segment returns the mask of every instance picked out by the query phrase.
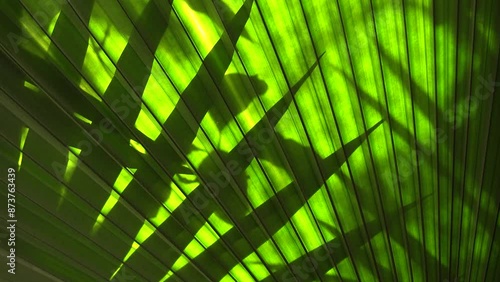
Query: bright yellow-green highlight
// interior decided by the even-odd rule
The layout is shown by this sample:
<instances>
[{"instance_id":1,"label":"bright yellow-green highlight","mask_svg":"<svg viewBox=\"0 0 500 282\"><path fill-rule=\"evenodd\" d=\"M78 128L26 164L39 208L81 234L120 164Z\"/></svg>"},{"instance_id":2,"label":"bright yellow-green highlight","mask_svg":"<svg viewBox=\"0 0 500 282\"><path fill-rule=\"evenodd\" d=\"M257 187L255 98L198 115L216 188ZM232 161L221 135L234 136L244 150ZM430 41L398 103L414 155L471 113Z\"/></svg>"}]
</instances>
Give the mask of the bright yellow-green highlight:
<instances>
[{"instance_id":1,"label":"bright yellow-green highlight","mask_svg":"<svg viewBox=\"0 0 500 282\"><path fill-rule=\"evenodd\" d=\"M82 115L75 112L73 115L77 118L85 123L90 124L88 125L92 124L92 120L91 120L87 118Z\"/></svg>"},{"instance_id":2,"label":"bright yellow-green highlight","mask_svg":"<svg viewBox=\"0 0 500 282\"><path fill-rule=\"evenodd\" d=\"M130 139L130 146L132 147L139 152L143 154L146 154L146 151L144 147L138 142L132 139Z\"/></svg>"},{"instance_id":3,"label":"bright yellow-green highlight","mask_svg":"<svg viewBox=\"0 0 500 282\"><path fill-rule=\"evenodd\" d=\"M104 205L93 227L93 231L95 232L103 221L105 220L105 216L109 213L119 200L121 193L123 193L133 178L133 174L135 173L137 169L130 169L122 168L122 169L113 186L115 190L112 190L110 196Z\"/></svg>"},{"instance_id":4,"label":"bright yellow-green highlight","mask_svg":"<svg viewBox=\"0 0 500 282\"><path fill-rule=\"evenodd\" d=\"M40 91L38 87L35 85L27 81L25 81L24 84L25 87L35 92L39 92Z\"/></svg>"},{"instance_id":5,"label":"bright yellow-green highlight","mask_svg":"<svg viewBox=\"0 0 500 282\"><path fill-rule=\"evenodd\" d=\"M23 151L24 147L27 137L29 130L29 128L28 127L24 127L21 129L20 146L20 155L18 161L18 171L20 171L23 157Z\"/></svg>"},{"instance_id":6,"label":"bright yellow-green highlight","mask_svg":"<svg viewBox=\"0 0 500 282\"><path fill-rule=\"evenodd\" d=\"M58 12L56 16L52 19L49 25L48 30L47 30L49 35L52 35L53 32L60 15L61 12Z\"/></svg>"},{"instance_id":7,"label":"bright yellow-green highlight","mask_svg":"<svg viewBox=\"0 0 500 282\"><path fill-rule=\"evenodd\" d=\"M81 153L81 149L74 147L70 146L69 148L68 155L68 159L65 171L63 177L65 183L69 183L77 167L78 161L78 157ZM67 190L65 186L61 184L60 195L57 208L59 209L62 203L63 202L67 192Z\"/></svg>"}]
</instances>

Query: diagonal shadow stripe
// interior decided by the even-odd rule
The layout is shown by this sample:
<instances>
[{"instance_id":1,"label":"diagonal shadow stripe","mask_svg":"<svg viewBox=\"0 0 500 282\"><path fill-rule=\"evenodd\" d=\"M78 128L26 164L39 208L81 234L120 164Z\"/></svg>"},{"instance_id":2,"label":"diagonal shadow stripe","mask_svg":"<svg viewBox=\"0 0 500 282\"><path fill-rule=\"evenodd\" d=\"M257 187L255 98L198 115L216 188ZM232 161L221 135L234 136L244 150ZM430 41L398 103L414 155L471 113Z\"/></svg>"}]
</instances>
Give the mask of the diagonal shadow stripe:
<instances>
[{"instance_id":1,"label":"diagonal shadow stripe","mask_svg":"<svg viewBox=\"0 0 500 282\"><path fill-rule=\"evenodd\" d=\"M169 21L163 15L156 5L155 1L148 1L141 15L135 24L129 17L135 28L128 42L143 42L148 46L150 53L142 53L143 57L139 57L139 55L132 44L127 44L120 57L116 63L116 67L119 72L128 82L133 88L137 95L141 98L144 92L148 79L151 74L151 69L155 60L155 53L159 45L164 34L169 26ZM103 96L110 101L120 100L124 92L123 83L117 72L107 88ZM130 103L130 114L125 117L125 123L133 125L141 109L141 103ZM173 0L169 0L170 5L165 6L170 10L164 11L169 16L171 12L171 4ZM143 55L147 55L147 60L146 62Z\"/></svg>"}]
</instances>

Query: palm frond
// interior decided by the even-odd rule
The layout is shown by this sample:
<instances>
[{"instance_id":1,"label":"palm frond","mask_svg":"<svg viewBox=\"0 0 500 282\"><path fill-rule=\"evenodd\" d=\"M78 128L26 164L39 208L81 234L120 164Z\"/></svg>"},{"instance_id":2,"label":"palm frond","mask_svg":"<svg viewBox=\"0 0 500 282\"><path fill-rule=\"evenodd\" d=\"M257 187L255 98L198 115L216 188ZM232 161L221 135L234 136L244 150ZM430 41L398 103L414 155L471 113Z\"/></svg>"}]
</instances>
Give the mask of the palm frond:
<instances>
[{"instance_id":1,"label":"palm frond","mask_svg":"<svg viewBox=\"0 0 500 282\"><path fill-rule=\"evenodd\" d=\"M2 230L2 256L7 257L8 281L478 281L494 281L498 275L500 195L500 131L494 122L500 119L499 79L500 26L498 1L364 0L360 1L162 0L5 0L0 3L0 139L2 198L6 207L1 219L9 228Z\"/></svg>"}]
</instances>

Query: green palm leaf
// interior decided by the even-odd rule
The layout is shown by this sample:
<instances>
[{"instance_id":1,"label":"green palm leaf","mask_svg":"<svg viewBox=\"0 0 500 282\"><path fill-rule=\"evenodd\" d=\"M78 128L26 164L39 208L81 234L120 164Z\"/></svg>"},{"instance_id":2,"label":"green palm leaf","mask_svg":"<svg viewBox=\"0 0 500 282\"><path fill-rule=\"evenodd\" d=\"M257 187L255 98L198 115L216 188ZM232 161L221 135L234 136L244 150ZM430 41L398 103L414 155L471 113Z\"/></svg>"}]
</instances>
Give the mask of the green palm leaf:
<instances>
[{"instance_id":1,"label":"green palm leaf","mask_svg":"<svg viewBox=\"0 0 500 282\"><path fill-rule=\"evenodd\" d=\"M365 0L361 1L159 0L2 0L0 12L0 115L1 193L7 212L1 215L8 227L15 223L15 242L12 228L2 231L2 254L9 263L7 281L474 281L494 281L498 274L500 197L499 131L494 122L500 119L499 79L500 23L495 14L500 11L498 1Z\"/></svg>"}]
</instances>

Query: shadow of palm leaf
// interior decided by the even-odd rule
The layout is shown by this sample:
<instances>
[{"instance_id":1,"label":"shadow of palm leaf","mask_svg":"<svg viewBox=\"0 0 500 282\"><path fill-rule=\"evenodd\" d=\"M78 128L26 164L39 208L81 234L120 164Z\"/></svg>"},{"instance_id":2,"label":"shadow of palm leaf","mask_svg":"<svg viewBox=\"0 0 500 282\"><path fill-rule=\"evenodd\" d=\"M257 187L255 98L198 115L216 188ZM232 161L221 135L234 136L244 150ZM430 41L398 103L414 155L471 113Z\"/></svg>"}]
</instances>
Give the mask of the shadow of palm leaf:
<instances>
[{"instance_id":1,"label":"shadow of palm leaf","mask_svg":"<svg viewBox=\"0 0 500 282\"><path fill-rule=\"evenodd\" d=\"M332 233L339 234L335 238L326 243L329 246L322 245L311 251L309 255L300 257L289 263L290 268L295 272L291 272L283 267L276 269L275 276L280 278L279 281L297 281L293 279L303 281L310 279L310 273L315 270L324 275L334 267L327 259L330 255L337 264L350 257L344 248L342 248L344 239L349 246L355 249L360 249L364 246L374 237L384 231L382 228L379 220L373 220L365 225L357 228L346 233L342 236L335 228L327 226L325 228L332 229ZM391 224L398 221L401 213L404 213L413 208L430 196L430 194L419 201L406 205L399 209L390 213L388 223ZM357 234L362 232L362 228L368 230L369 237L365 240L358 240ZM275 281L270 278L262 281ZM389 277L393 274L389 274L385 277ZM350 258L355 260L355 257Z\"/></svg>"},{"instance_id":2,"label":"shadow of palm leaf","mask_svg":"<svg viewBox=\"0 0 500 282\"><path fill-rule=\"evenodd\" d=\"M169 5L165 5L168 10L163 11L159 9L155 1L148 1L143 10L140 16L136 21L132 20L122 5L122 8L134 27L132 34L128 40L129 44L127 44L115 65L119 75L115 74L102 97L109 101L119 101L123 99L124 93L129 93L124 86L122 79L124 78L126 82L134 91L132 95L135 102L128 103L129 114L124 117L124 122L129 125L133 125L141 109L142 96L149 78L151 74L151 70L156 59L155 54L165 33L169 26L169 19L163 15L171 15L172 1L168 1ZM138 53L135 46L130 42L144 42L145 48L150 52L144 52Z\"/></svg>"},{"instance_id":3,"label":"shadow of palm leaf","mask_svg":"<svg viewBox=\"0 0 500 282\"><path fill-rule=\"evenodd\" d=\"M146 82L143 78L150 75L156 49L169 23L164 14L170 15L172 1L164 5L169 8L160 12L155 1L148 1L138 20L134 21L127 15L136 29L129 41L144 42L149 50L140 58L129 43L117 63L118 71L105 93L105 104L89 101L75 83L81 69L91 31L78 38L66 13L75 13L87 28L94 1L70 1L71 6L62 11L51 36L49 51L15 50L5 35L2 40L1 73L5 80L1 86L1 120L16 120L0 131L3 142L0 151L13 164L22 150L24 154L22 184L30 188L20 193L22 205L31 221L40 220L28 233L49 223L62 233L71 225L83 240L94 241L104 253L95 270L97 277L81 270L82 278L108 278L113 265L121 263L125 254L130 254L130 246L142 245L133 250L133 255L124 259L141 279L152 280L159 278L179 260L189 243L198 239L195 235L214 213L235 226L204 251L193 259L193 263L176 271L170 279L202 280L221 280L235 265L242 264L243 260L289 222L289 218L307 203L308 199L324 184L312 175L314 171L303 162L307 153L319 161L320 169L331 177L380 123L327 158L322 158L310 148L278 135L264 148L257 140L260 131L272 130L290 104L290 100L314 69L317 63L295 84L296 89L286 94L244 138L232 151L228 152L215 149L196 169L183 167L185 163L193 167L186 155L196 149L192 144L200 130L204 131L200 124L208 112L215 107L214 101L224 79L231 78L225 74L235 52L234 45L243 34L252 1L247 1L235 17L231 12L228 19L219 11L226 32L206 58L169 118L162 124L162 137L151 142L133 125L143 105L135 103L124 118L109 104L131 87L137 100L141 100ZM456 164L449 165L438 162L438 171L455 175L451 181L462 189L452 195L452 220L455 224L446 224L437 227L459 232L459 237L446 243L450 248L457 242L468 242L461 232L469 232L461 223L466 221L464 209L472 204L462 198L476 199L465 186L469 175L459 175L468 168L467 141L460 138L479 131L474 122L467 119L467 128L453 132L456 144L440 147L445 152L459 156ZM293 164L287 173L293 174L294 181L278 192L265 203L255 208L249 203L245 170L253 160L265 160L282 169L281 163L269 153L271 145L280 146ZM407 259L423 266L423 272L434 272L433 265L442 276L446 273L453 278L464 261L464 250L456 247L438 258L429 251L422 238L407 236L405 240L399 233L389 232L390 239L419 254ZM137 230L162 210L167 210L163 202L170 197L170 185L186 186L182 181L173 181L173 175L196 173L201 183L169 217L156 226L150 239L138 236ZM134 176L101 230L90 239L86 231L109 195L114 182L123 169ZM298 266L321 254L318 248L272 273L269 279L282 277L333 279L325 274L334 266L330 261L318 264L307 277L296 271ZM81 154L75 171L70 180L62 179L51 165L55 162L69 164L68 146L78 148L81 141L91 142L93 152L88 155ZM437 127L446 117L442 111L436 110L437 122L425 107L437 108L436 104L426 102L425 91L410 75L409 87L417 110L423 112L432 127ZM382 231L383 224L372 221L365 226L369 237L365 241L354 233L361 233L361 228L343 235L350 245L361 248ZM21 16L11 11L25 7L14 0L4 12L1 31L20 30ZM96 124L88 125L72 116L78 113L94 122L109 119L114 132L97 141L90 133L96 129ZM487 207L477 204L477 214L483 216L482 222L497 218L495 189L480 190L481 196L491 195L493 204ZM332 256L337 264L346 259L350 253L338 248L337 237L322 247L336 251ZM470 87L471 71L463 64L464 77L456 75L457 89ZM498 184L496 167L484 173L478 169L484 180L483 186ZM221 183L211 184L212 175L231 169L231 164L240 167L239 173L227 173ZM462 32L453 34L459 44L470 46L467 23ZM396 123L390 128L397 134L417 139L404 125ZM393 71L400 65L382 50L378 53ZM72 252L85 250L79 245L74 247L62 246L57 251L70 257ZM483 111L482 116L498 117L498 99L495 99L490 111ZM484 134L490 149L498 142L498 132ZM383 105L361 90L361 94L367 103L381 109ZM31 130L24 149L19 143L19 137L27 126ZM140 142L147 154L140 153L129 145L130 138ZM51 192L36 199L27 195L37 195L40 181L44 182L43 189ZM484 156L484 164L496 164L497 153ZM408 226L391 222L390 230L405 230ZM38 237L57 246L47 231ZM376 264L383 277L391 277L386 268ZM190 1L191 9L204 12L200 4ZM484 236L496 235L494 226L486 229ZM62 198L69 200L57 210L57 199ZM198 199L209 200L207 206L199 207ZM441 261L442 257L450 257L451 266ZM72 271L77 271L78 262L72 261ZM29 91L26 82L37 85ZM76 203L84 209L84 213L75 209ZM361 268L370 268L359 258ZM421 146L417 143L410 145L420 151ZM278 105L284 106L282 110L272 111ZM466 91L459 91L458 102ZM84 262L86 268L93 266L91 262ZM66 186L66 195L58 189ZM228 121L220 120L221 129ZM454 24L437 20L437 24ZM473 2L464 1L461 8ZM489 242L494 250L497 243ZM52 271L65 275L53 267ZM360 252L351 257L360 258ZM172 230L182 230L174 235ZM498 23L493 32L498 31Z\"/></svg>"},{"instance_id":4,"label":"shadow of palm leaf","mask_svg":"<svg viewBox=\"0 0 500 282\"><path fill-rule=\"evenodd\" d=\"M171 179L174 174L190 172L182 165L186 161L186 157L193 148L191 144L195 138L200 125L201 121L212 106L213 96L217 91L217 87L221 82L231 61L234 49L228 52L226 39L230 38L236 40L243 29L248 18L252 1L247 1L231 23L233 30L226 31L204 60L198 72L181 95L181 99L162 126L162 135L155 141L142 137L138 140L158 163ZM148 190L162 201L168 197L171 181L165 183L159 182L149 186ZM123 197L129 197L129 193L139 193L133 185L124 192ZM156 210L152 210L147 213L147 218L155 216ZM138 177L147 171L140 170L137 174ZM207 81L214 81L207 85Z\"/></svg>"},{"instance_id":5,"label":"shadow of palm leaf","mask_svg":"<svg viewBox=\"0 0 500 282\"><path fill-rule=\"evenodd\" d=\"M235 223L235 227L223 235L219 241L208 247L206 251L196 257L193 261L201 265L207 265L211 259L210 252L215 252L226 261L226 266L230 268L237 265L246 257L254 252L254 250L269 240L268 234L271 236L288 223L288 217L294 214L306 203L297 194L295 190L296 183L291 183L282 189L274 196ZM372 127L364 134L349 142L341 149L324 159L324 163L328 169L328 176L333 175L353 152L360 147L363 142L382 122L382 121ZM308 175L304 175L300 181L302 193L306 201L310 198L320 189L321 185L316 186L313 180L314 176ZM222 241L232 246L237 255L237 259L229 255L225 250ZM186 265L176 273L180 275L193 271L192 265ZM219 280L226 275L226 271L219 272L211 269L211 273ZM262 232L260 226L255 224L255 218L259 218L266 230L266 233ZM276 212L279 208L283 204L283 212ZM246 234L247 242L244 238L241 233Z\"/></svg>"},{"instance_id":6,"label":"shadow of palm leaf","mask_svg":"<svg viewBox=\"0 0 500 282\"><path fill-rule=\"evenodd\" d=\"M205 179L204 183L199 185L195 190L188 195L186 200L178 207L173 211L169 219L168 219L158 227L159 231L165 234L169 234L173 241L179 249L184 249L194 238L194 234L206 223L208 218L216 211L221 214L230 222L237 222L241 216L245 213L242 209L246 205L234 206L235 200L240 197L231 198L226 196L224 201L217 197L223 194L209 190L214 188L226 191L232 191L227 189L228 183L224 181L221 183L216 183L217 187L209 185L215 180L211 177L211 173L215 174L234 170L229 168L238 167L238 171L242 172L249 166L252 161L259 153L252 150L255 142L259 142L259 135L264 131L272 131L274 127L286 112L292 100L292 96L296 94L312 73L320 61L316 61L302 77L281 100L276 103L266 114L249 132L245 134L245 138L233 149L228 153L224 153L225 157L222 160L226 166L223 170L218 166L211 165L203 166L197 169L197 174L201 176ZM169 250L162 255L166 258L162 261L168 268L177 261L178 255ZM161 244L160 238L154 236L145 241L143 245L152 248ZM240 173L235 175L227 175L226 179L233 177L241 177ZM212 265L210 267L210 274L217 269ZM171 230L179 230L175 236L171 234ZM133 256L129 258L132 262L139 258ZM218 257L218 253L213 253L209 250L208 252ZM207 200L212 203L207 205ZM260 143L259 148L264 146ZM221 272L227 271L221 269ZM179 226L179 221L182 226ZM202 267L206 265L201 264Z\"/></svg>"}]
</instances>

